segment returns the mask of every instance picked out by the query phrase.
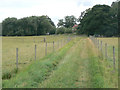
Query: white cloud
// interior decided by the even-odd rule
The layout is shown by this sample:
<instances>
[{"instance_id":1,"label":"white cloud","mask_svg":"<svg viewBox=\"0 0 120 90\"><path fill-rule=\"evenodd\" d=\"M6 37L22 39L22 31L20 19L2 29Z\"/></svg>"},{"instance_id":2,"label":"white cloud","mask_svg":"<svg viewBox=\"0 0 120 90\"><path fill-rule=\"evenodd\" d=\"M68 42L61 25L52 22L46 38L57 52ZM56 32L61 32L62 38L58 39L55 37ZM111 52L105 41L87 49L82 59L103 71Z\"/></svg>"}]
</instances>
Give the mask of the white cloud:
<instances>
[{"instance_id":1,"label":"white cloud","mask_svg":"<svg viewBox=\"0 0 120 90\"><path fill-rule=\"evenodd\" d=\"M48 15L55 23L56 24L57 24L57 20L63 18L65 17L63 16L70 15L75 15L77 18L80 14L80 13L86 9L91 7L95 5L96 4L103 4L112 5L110 4L114 1L112 0L1 0L0 7L0 22L6 18L9 17L15 17L20 18L28 16L36 15L37 16L44 15Z\"/></svg>"}]
</instances>

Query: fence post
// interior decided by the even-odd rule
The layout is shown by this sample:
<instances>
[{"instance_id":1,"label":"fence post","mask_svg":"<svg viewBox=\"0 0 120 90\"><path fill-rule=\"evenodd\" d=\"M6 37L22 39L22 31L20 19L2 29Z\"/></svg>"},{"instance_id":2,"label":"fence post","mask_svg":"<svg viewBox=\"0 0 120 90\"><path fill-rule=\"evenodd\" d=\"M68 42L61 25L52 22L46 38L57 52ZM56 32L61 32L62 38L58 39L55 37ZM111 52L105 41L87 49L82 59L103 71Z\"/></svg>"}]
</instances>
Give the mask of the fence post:
<instances>
[{"instance_id":1,"label":"fence post","mask_svg":"<svg viewBox=\"0 0 120 90\"><path fill-rule=\"evenodd\" d=\"M45 54L46 57L47 55L47 41L46 43Z\"/></svg>"},{"instance_id":2,"label":"fence post","mask_svg":"<svg viewBox=\"0 0 120 90\"><path fill-rule=\"evenodd\" d=\"M102 52L102 40L101 42L101 54Z\"/></svg>"},{"instance_id":3,"label":"fence post","mask_svg":"<svg viewBox=\"0 0 120 90\"><path fill-rule=\"evenodd\" d=\"M113 45L113 67L115 71L115 47Z\"/></svg>"},{"instance_id":4,"label":"fence post","mask_svg":"<svg viewBox=\"0 0 120 90\"><path fill-rule=\"evenodd\" d=\"M53 53L54 51L54 40L53 42Z\"/></svg>"},{"instance_id":5,"label":"fence post","mask_svg":"<svg viewBox=\"0 0 120 90\"><path fill-rule=\"evenodd\" d=\"M96 41L96 37L95 40L95 47L97 47Z\"/></svg>"},{"instance_id":6,"label":"fence post","mask_svg":"<svg viewBox=\"0 0 120 90\"><path fill-rule=\"evenodd\" d=\"M105 57L107 60L107 43L105 43Z\"/></svg>"},{"instance_id":7,"label":"fence post","mask_svg":"<svg viewBox=\"0 0 120 90\"><path fill-rule=\"evenodd\" d=\"M98 41L98 50L99 48L99 39Z\"/></svg>"},{"instance_id":8,"label":"fence post","mask_svg":"<svg viewBox=\"0 0 120 90\"><path fill-rule=\"evenodd\" d=\"M36 59L36 51L37 45L35 45L35 61Z\"/></svg>"},{"instance_id":9,"label":"fence post","mask_svg":"<svg viewBox=\"0 0 120 90\"><path fill-rule=\"evenodd\" d=\"M46 42L46 38L44 36L44 42Z\"/></svg>"},{"instance_id":10,"label":"fence post","mask_svg":"<svg viewBox=\"0 0 120 90\"><path fill-rule=\"evenodd\" d=\"M16 48L16 67L18 70L18 48Z\"/></svg>"}]
</instances>

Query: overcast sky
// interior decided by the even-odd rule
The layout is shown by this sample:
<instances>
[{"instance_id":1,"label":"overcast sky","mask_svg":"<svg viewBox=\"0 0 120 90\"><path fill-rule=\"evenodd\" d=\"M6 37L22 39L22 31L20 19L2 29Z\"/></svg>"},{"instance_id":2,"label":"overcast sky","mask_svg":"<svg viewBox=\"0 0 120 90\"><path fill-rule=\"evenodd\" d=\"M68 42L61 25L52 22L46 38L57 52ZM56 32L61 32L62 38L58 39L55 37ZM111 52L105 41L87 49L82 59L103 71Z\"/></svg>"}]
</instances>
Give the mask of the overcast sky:
<instances>
[{"instance_id":1,"label":"overcast sky","mask_svg":"<svg viewBox=\"0 0 120 90\"><path fill-rule=\"evenodd\" d=\"M113 1L116 1L114 0L0 0L0 22L3 22L1 21L8 17L15 17L19 19L20 18L34 15L36 16L47 15L53 20L56 25L58 21L58 20L64 18L64 16L71 15L73 15L78 18L80 16L81 12L97 4L102 4L111 5Z\"/></svg>"}]
</instances>

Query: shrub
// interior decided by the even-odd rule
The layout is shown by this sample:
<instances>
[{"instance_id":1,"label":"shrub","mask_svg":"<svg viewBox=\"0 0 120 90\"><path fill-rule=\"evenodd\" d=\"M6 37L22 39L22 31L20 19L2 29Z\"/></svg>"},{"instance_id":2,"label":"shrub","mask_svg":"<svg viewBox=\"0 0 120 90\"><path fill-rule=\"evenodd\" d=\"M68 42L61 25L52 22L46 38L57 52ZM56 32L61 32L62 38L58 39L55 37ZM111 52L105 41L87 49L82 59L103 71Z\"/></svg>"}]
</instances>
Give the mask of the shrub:
<instances>
[{"instance_id":1,"label":"shrub","mask_svg":"<svg viewBox=\"0 0 120 90\"><path fill-rule=\"evenodd\" d=\"M66 29L65 27L59 27L61 28L57 28L57 34L64 34Z\"/></svg>"},{"instance_id":2,"label":"shrub","mask_svg":"<svg viewBox=\"0 0 120 90\"><path fill-rule=\"evenodd\" d=\"M72 28L66 28L65 33L72 33Z\"/></svg>"}]
</instances>

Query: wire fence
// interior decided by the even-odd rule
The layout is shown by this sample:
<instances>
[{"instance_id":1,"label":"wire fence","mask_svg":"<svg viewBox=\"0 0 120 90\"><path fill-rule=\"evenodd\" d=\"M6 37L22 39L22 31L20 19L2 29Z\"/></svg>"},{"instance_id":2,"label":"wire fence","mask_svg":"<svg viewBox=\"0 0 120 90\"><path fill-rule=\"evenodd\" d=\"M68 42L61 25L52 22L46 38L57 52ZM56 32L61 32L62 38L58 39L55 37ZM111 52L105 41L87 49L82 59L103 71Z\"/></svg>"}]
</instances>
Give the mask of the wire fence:
<instances>
[{"instance_id":1,"label":"wire fence","mask_svg":"<svg viewBox=\"0 0 120 90\"><path fill-rule=\"evenodd\" d=\"M26 66L32 62L33 61L39 60L45 56L46 56L57 51L63 47L64 46L71 41L72 37L68 36L67 38L67 36L59 39L57 39L51 38L53 39L47 38L41 38L36 40L36 38L34 38L30 40L29 41L26 37L25 39L23 38L18 38L14 40L14 46L9 53L8 52L6 56L4 53L6 53L5 49L3 52L4 57L3 63L4 62L3 64L2 62L3 74L5 74L11 72L15 69L20 69ZM7 40L9 41L8 43L12 41L13 39L14 38ZM7 45L8 47L6 47L6 49L7 51L7 48L11 48ZM28 44L23 44L26 43ZM47 40L48 39L50 40ZM17 46L18 45L20 46ZM8 60L5 60L6 59Z\"/></svg>"},{"instance_id":2,"label":"wire fence","mask_svg":"<svg viewBox=\"0 0 120 90\"><path fill-rule=\"evenodd\" d=\"M92 40L95 46L98 50L100 52L100 56L103 60L104 59L108 61L110 66L112 67L114 71L117 69L118 65L117 66L118 62L118 58L117 55L118 57L117 53L118 55L117 50L118 52L117 48L117 46L116 48L113 44L113 46L108 44L109 43L104 42L101 40L93 36L88 37Z\"/></svg>"}]
</instances>

